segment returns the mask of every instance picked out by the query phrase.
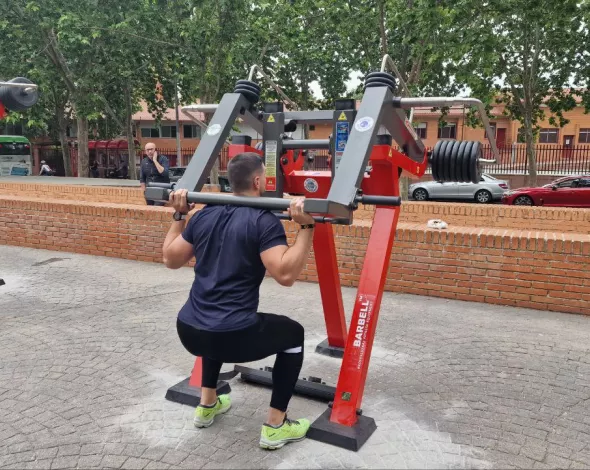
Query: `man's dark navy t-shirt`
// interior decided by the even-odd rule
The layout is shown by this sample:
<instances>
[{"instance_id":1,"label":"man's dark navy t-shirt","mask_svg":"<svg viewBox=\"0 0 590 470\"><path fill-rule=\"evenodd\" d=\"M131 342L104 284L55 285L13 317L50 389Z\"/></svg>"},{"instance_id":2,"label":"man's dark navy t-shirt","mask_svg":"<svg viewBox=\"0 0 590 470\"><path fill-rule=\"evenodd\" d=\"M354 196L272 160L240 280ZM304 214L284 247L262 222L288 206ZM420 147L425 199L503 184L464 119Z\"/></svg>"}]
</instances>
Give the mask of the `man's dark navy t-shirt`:
<instances>
[{"instance_id":1,"label":"man's dark navy t-shirt","mask_svg":"<svg viewBox=\"0 0 590 470\"><path fill-rule=\"evenodd\" d=\"M286 235L283 226L277 217L269 211L247 207L227 206L206 206L192 217L182 234L183 238L193 246L196 262L194 270L195 278L187 301L180 311L178 317L183 322L199 329L210 331L228 331L240 329L253 325L256 321L259 302L259 288L264 278L266 270L259 254L277 245L287 245Z\"/></svg>"}]
</instances>

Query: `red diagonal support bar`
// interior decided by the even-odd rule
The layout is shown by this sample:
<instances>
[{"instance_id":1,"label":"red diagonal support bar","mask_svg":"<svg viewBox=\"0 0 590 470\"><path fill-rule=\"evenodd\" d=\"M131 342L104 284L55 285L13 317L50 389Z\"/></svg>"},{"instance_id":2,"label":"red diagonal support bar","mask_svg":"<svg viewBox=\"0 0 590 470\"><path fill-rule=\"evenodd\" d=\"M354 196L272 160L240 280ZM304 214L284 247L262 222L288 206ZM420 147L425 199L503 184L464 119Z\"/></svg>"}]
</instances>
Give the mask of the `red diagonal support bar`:
<instances>
[{"instance_id":1,"label":"red diagonal support bar","mask_svg":"<svg viewBox=\"0 0 590 470\"><path fill-rule=\"evenodd\" d=\"M344 348L346 340L346 325L336 253L333 229L332 225L319 223L315 225L315 230L313 243L316 266L328 338L328 344L335 347Z\"/></svg>"},{"instance_id":2,"label":"red diagonal support bar","mask_svg":"<svg viewBox=\"0 0 590 470\"><path fill-rule=\"evenodd\" d=\"M189 385L193 387L201 387L202 375L202 357L197 356L195 360L194 366L190 378Z\"/></svg>"},{"instance_id":3,"label":"red diagonal support bar","mask_svg":"<svg viewBox=\"0 0 590 470\"><path fill-rule=\"evenodd\" d=\"M357 409L361 408L362 400L381 302L388 270L391 252L401 207L376 207L376 208L360 279L352 318L331 414L330 421L347 426L353 426L357 421ZM381 186L384 194L386 189L394 195L399 195L399 186L398 169L385 159L376 160L374 172L380 178L374 182L377 187Z\"/></svg>"},{"instance_id":4,"label":"red diagonal support bar","mask_svg":"<svg viewBox=\"0 0 590 470\"><path fill-rule=\"evenodd\" d=\"M388 266L397 223L399 215L399 208L393 208L377 207L361 275L358 291L339 377L330 421L349 426L355 425L357 419L356 410L361 407L362 399L373 343Z\"/></svg>"}]
</instances>

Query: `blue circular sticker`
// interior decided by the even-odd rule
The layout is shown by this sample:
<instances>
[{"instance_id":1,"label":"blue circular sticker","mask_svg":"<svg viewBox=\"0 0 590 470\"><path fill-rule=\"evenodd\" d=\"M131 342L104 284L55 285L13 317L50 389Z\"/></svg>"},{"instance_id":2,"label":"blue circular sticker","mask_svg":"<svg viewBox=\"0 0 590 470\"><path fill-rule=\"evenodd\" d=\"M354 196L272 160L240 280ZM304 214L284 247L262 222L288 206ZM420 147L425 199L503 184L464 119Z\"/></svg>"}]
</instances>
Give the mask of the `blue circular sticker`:
<instances>
[{"instance_id":1,"label":"blue circular sticker","mask_svg":"<svg viewBox=\"0 0 590 470\"><path fill-rule=\"evenodd\" d=\"M363 117L359 119L355 122L355 129L360 132L364 132L369 130L373 127L374 123L374 122L373 118L366 116L368 117Z\"/></svg>"},{"instance_id":2,"label":"blue circular sticker","mask_svg":"<svg viewBox=\"0 0 590 470\"><path fill-rule=\"evenodd\" d=\"M304 182L304 186L305 190L311 193L316 193L319 187L318 184L316 180L312 178L307 178Z\"/></svg>"}]
</instances>

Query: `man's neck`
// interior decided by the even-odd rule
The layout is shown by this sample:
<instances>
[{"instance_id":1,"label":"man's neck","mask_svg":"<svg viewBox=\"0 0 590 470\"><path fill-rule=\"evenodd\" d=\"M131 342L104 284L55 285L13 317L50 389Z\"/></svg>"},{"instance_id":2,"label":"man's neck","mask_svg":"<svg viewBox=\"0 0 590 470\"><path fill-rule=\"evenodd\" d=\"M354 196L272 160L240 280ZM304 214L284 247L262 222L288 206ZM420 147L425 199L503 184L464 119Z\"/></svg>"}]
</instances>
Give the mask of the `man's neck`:
<instances>
[{"instance_id":1,"label":"man's neck","mask_svg":"<svg viewBox=\"0 0 590 470\"><path fill-rule=\"evenodd\" d=\"M260 197L260 194L256 191L252 190L252 191L239 192L234 192L233 194L234 196L247 197Z\"/></svg>"}]
</instances>

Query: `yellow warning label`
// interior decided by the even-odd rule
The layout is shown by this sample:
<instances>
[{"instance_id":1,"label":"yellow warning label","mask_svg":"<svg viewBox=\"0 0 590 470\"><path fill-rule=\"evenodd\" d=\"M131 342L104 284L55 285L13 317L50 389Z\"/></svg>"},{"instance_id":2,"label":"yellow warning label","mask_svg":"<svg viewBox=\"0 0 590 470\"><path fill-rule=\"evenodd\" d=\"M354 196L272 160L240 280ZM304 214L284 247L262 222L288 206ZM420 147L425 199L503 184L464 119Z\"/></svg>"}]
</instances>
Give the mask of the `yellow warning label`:
<instances>
[{"instance_id":1,"label":"yellow warning label","mask_svg":"<svg viewBox=\"0 0 590 470\"><path fill-rule=\"evenodd\" d=\"M346 121L347 119L346 115L345 115L344 111L342 111L338 119L340 121Z\"/></svg>"},{"instance_id":2,"label":"yellow warning label","mask_svg":"<svg viewBox=\"0 0 590 470\"><path fill-rule=\"evenodd\" d=\"M391 148L390 148L388 157L391 158L393 153Z\"/></svg>"},{"instance_id":3,"label":"yellow warning label","mask_svg":"<svg viewBox=\"0 0 590 470\"><path fill-rule=\"evenodd\" d=\"M267 122L272 123L276 122L275 121L275 119L273 115L271 113L268 118Z\"/></svg>"}]
</instances>

